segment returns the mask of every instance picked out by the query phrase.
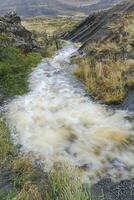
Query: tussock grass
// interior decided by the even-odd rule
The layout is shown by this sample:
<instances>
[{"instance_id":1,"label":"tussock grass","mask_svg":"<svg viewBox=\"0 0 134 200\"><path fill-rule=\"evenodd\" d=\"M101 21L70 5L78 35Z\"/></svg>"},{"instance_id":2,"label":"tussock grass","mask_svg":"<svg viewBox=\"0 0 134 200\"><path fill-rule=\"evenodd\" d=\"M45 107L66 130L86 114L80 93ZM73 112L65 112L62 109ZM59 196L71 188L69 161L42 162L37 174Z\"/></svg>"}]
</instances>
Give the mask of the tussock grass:
<instances>
[{"instance_id":1,"label":"tussock grass","mask_svg":"<svg viewBox=\"0 0 134 200\"><path fill-rule=\"evenodd\" d=\"M62 164L63 165L59 164L61 165L56 165L54 169L52 170L48 176L48 181L46 187L45 199L48 200L54 199L55 200L90 200L90 196L89 194L84 188L81 182L80 177L80 171L76 168L75 167Z\"/></svg>"},{"instance_id":2,"label":"tussock grass","mask_svg":"<svg viewBox=\"0 0 134 200\"><path fill-rule=\"evenodd\" d=\"M119 60L115 62L112 61L114 60L108 60L104 62L98 62L93 59L94 58L84 57L86 58L81 58L76 60L75 63L79 64L78 65L74 72L77 77L82 80L85 85L86 88L96 100L101 100L107 103L115 103L121 102L124 98L127 92L126 86L132 87L133 85L133 75L131 71L133 68L134 61L132 60L125 61Z\"/></svg>"}]
</instances>

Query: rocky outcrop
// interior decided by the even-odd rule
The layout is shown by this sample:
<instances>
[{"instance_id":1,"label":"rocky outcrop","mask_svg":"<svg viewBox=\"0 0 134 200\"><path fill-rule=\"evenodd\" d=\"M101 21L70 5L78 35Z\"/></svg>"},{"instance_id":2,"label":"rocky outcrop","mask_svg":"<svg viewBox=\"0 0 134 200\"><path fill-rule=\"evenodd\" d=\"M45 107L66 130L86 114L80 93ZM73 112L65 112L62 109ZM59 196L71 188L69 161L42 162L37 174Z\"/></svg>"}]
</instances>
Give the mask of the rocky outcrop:
<instances>
[{"instance_id":1,"label":"rocky outcrop","mask_svg":"<svg viewBox=\"0 0 134 200\"><path fill-rule=\"evenodd\" d=\"M17 16L16 12L12 11L13 12L10 12L3 17L0 17L0 46L14 45L17 47L19 47L25 51L28 51L35 50L39 49L39 47L31 32L24 28L21 23L21 18L18 16Z\"/></svg>"},{"instance_id":2,"label":"rocky outcrop","mask_svg":"<svg viewBox=\"0 0 134 200\"><path fill-rule=\"evenodd\" d=\"M64 39L73 41L74 42L81 42L82 44L82 48L83 48L90 44L99 40L103 40L110 36L111 33L109 29L108 30L108 25L112 22L120 23L120 15L125 14L128 12L134 11L134 1L132 0L128 1L124 2L126 3L119 4L108 10L102 11L97 13L93 13L88 16L90 17L88 17L76 27L72 30L64 35Z\"/></svg>"}]
</instances>

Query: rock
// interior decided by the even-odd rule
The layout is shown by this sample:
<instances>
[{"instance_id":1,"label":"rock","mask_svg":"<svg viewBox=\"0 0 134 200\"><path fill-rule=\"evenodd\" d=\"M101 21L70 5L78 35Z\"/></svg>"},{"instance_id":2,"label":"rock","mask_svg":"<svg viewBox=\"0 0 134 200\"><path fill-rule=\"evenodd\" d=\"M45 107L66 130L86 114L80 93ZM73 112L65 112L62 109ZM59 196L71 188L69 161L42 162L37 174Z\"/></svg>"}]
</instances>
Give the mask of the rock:
<instances>
[{"instance_id":1,"label":"rock","mask_svg":"<svg viewBox=\"0 0 134 200\"><path fill-rule=\"evenodd\" d=\"M7 39L3 40L3 37L0 37L0 46L4 46L11 45L11 40L13 45L22 49L25 51L39 50L40 48L38 44L34 38L32 33L26 29L26 28L22 26L21 22L21 18L17 15L15 11L12 11L8 13L3 17L0 17L0 32L1 34L5 33L7 37ZM9 41L10 41L10 43L6 42Z\"/></svg>"},{"instance_id":2,"label":"rock","mask_svg":"<svg viewBox=\"0 0 134 200\"><path fill-rule=\"evenodd\" d=\"M95 200L133 200L134 198L134 180L123 180L119 182L115 183L110 179L104 179L102 180L96 184L92 186L92 199Z\"/></svg>"},{"instance_id":3,"label":"rock","mask_svg":"<svg viewBox=\"0 0 134 200\"><path fill-rule=\"evenodd\" d=\"M7 13L4 18L7 23L15 24L13 23L17 24L20 24L21 22L21 20L19 16L18 17L15 11L11 11Z\"/></svg>"}]
</instances>

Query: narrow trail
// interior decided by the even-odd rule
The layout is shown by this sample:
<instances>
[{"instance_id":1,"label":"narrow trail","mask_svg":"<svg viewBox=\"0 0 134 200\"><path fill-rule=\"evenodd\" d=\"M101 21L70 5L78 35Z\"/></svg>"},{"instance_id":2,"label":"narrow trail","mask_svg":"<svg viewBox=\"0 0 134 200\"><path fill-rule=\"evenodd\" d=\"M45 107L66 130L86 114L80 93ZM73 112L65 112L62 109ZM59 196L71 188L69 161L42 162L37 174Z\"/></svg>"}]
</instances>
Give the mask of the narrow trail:
<instances>
[{"instance_id":1,"label":"narrow trail","mask_svg":"<svg viewBox=\"0 0 134 200\"><path fill-rule=\"evenodd\" d=\"M11 128L15 142L22 145L22 150L26 152L33 152L44 160L46 170L50 169L56 161L66 162L83 168L83 176L84 180L91 180L92 182L96 182L98 178L106 176L121 179L122 178L132 178L134 174L134 162L133 158L134 152L134 139L133 126L131 122L131 114L124 111L113 111L92 101L86 94L81 83L77 80L75 78L71 72L73 67L70 63L70 58L72 54L77 53L77 49L73 44L69 44L62 49L52 58L47 58L43 60L31 74L29 78L29 84L30 92L23 96L18 97L13 100L6 106L7 114L7 119Z\"/></svg>"}]
</instances>

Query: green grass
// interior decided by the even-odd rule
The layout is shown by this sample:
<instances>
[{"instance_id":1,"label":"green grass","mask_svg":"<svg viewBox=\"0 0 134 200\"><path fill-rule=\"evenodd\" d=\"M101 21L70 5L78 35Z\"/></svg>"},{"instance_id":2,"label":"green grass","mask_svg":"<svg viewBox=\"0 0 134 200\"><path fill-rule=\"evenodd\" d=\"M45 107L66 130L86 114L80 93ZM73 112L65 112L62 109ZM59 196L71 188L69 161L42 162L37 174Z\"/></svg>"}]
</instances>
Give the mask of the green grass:
<instances>
[{"instance_id":1,"label":"green grass","mask_svg":"<svg viewBox=\"0 0 134 200\"><path fill-rule=\"evenodd\" d=\"M8 96L21 95L27 92L28 91L27 82L29 73L32 71L33 67L35 67L40 61L42 57L40 53L31 52L31 53L24 54L22 51L22 50L12 46L13 47L0 47L0 91L4 94Z\"/></svg>"},{"instance_id":2,"label":"green grass","mask_svg":"<svg viewBox=\"0 0 134 200\"><path fill-rule=\"evenodd\" d=\"M76 168L71 166L61 165L62 164L55 166L55 167L48 176L48 181L46 187L45 199L48 200L86 200L90 200L90 197L88 193L84 188L82 185L80 177L80 171Z\"/></svg>"}]
</instances>

